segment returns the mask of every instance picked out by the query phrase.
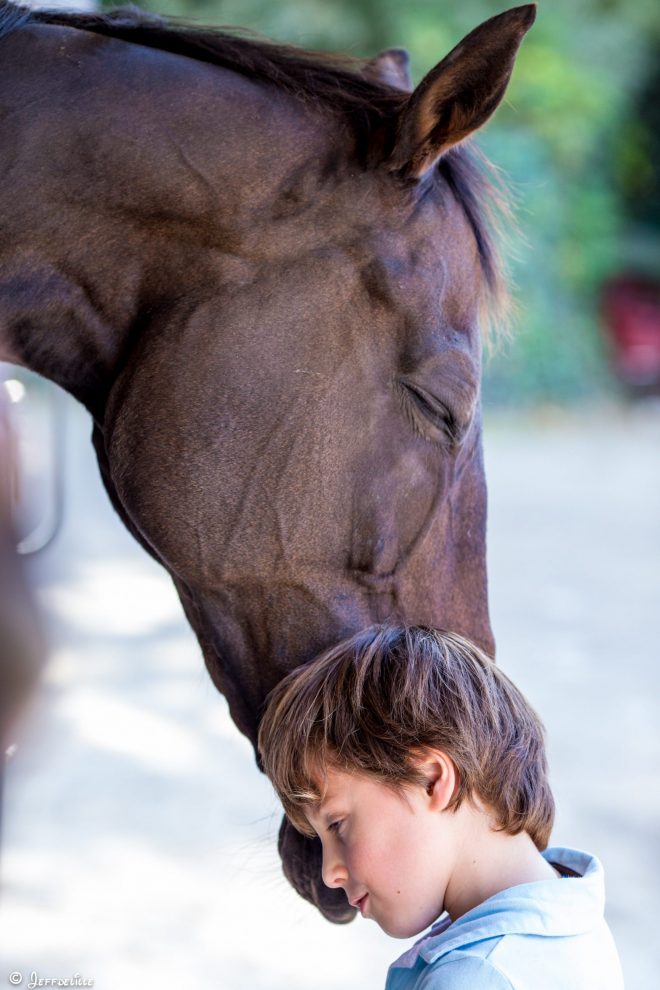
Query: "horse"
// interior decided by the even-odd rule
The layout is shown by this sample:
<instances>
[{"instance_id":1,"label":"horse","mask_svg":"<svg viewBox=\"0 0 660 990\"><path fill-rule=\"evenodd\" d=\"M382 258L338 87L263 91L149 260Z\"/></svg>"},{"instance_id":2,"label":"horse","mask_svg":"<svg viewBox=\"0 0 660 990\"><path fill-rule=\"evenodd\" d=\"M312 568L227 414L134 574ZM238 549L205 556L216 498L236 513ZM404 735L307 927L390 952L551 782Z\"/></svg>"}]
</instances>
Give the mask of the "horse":
<instances>
[{"instance_id":1,"label":"horse","mask_svg":"<svg viewBox=\"0 0 660 990\"><path fill-rule=\"evenodd\" d=\"M101 15L30 10L0 3L0 359L28 367L66 389L90 411L100 472L113 506L132 534L170 573L212 679L227 700L232 718L254 745L266 696L286 673L349 634L386 619L450 628L494 654L488 611L485 556L486 506L480 399L481 335L484 313L499 319L507 284L495 229L498 186L469 140L501 103L523 37L536 17L533 3L513 8L476 27L413 88L406 51L393 48L368 61L322 54L234 32L171 23L129 7ZM297 891L336 923L355 915L342 891L323 887L319 842L304 838L284 820L278 838L284 873Z\"/></svg>"}]
</instances>

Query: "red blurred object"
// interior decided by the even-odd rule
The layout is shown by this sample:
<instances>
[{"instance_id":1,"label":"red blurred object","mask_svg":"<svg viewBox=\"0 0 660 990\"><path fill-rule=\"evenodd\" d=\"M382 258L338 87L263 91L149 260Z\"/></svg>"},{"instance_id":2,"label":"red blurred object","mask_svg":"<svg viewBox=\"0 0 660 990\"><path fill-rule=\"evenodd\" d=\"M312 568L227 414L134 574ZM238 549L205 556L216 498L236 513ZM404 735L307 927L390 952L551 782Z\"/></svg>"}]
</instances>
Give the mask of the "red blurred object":
<instances>
[{"instance_id":1,"label":"red blurred object","mask_svg":"<svg viewBox=\"0 0 660 990\"><path fill-rule=\"evenodd\" d=\"M622 381L631 386L644 388L660 386L660 283L646 278L629 275L622 275L609 280L604 287L602 303L604 323L611 345L612 358L615 372Z\"/></svg>"}]
</instances>

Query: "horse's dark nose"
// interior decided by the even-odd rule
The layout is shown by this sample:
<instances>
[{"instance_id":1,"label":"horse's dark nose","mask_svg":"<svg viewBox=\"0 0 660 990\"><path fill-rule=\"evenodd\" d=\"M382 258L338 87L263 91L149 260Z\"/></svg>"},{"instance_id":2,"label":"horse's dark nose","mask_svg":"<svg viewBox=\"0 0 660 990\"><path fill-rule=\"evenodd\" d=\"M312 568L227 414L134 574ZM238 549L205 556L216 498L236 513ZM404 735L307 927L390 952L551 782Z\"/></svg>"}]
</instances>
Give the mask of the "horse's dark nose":
<instances>
[{"instance_id":1,"label":"horse's dark nose","mask_svg":"<svg viewBox=\"0 0 660 990\"><path fill-rule=\"evenodd\" d=\"M284 874L296 891L304 898L316 906L327 919L335 923L342 924L352 921L357 912L348 902L344 890L328 888L323 882L321 873L322 855L320 840L305 837L294 828L284 817L279 831L278 848L282 861Z\"/></svg>"}]
</instances>

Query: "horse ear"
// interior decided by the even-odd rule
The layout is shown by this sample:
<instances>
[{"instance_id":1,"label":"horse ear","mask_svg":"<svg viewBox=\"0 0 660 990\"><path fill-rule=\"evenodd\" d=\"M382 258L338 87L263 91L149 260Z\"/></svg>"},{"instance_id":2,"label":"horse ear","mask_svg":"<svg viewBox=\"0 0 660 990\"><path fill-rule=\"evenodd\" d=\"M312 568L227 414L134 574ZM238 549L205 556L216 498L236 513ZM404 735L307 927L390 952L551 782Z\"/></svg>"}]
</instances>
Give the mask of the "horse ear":
<instances>
[{"instance_id":1,"label":"horse ear","mask_svg":"<svg viewBox=\"0 0 660 990\"><path fill-rule=\"evenodd\" d=\"M397 89L410 93L413 88L410 73L410 58L408 52L401 48L392 48L384 51L365 64L363 71L364 75Z\"/></svg>"},{"instance_id":2,"label":"horse ear","mask_svg":"<svg viewBox=\"0 0 660 990\"><path fill-rule=\"evenodd\" d=\"M535 20L536 4L529 4L509 10L486 21L470 33L424 78L401 110L393 152L387 164L388 169L413 178L421 178L449 148L466 138L489 119L503 98L521 41Z\"/></svg>"}]
</instances>

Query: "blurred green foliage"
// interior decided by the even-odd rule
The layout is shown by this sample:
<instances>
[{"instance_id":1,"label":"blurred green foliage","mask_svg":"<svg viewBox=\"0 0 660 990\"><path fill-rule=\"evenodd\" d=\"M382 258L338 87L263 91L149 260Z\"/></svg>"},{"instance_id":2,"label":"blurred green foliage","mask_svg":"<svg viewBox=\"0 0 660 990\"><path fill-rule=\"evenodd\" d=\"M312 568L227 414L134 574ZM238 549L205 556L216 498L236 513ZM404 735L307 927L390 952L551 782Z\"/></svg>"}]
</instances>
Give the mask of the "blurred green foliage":
<instances>
[{"instance_id":1,"label":"blurred green foliage","mask_svg":"<svg viewBox=\"0 0 660 990\"><path fill-rule=\"evenodd\" d=\"M625 236L632 216L642 225L654 217L644 207L657 196L656 239L660 242L660 200L657 159L658 139L652 114L638 112L637 105L658 107L660 79L652 96L647 96L660 50L660 1L652 0L540 0L537 22L524 42L504 105L478 138L483 149L508 177L517 205L521 235L514 235L511 273L519 306L514 334L487 361L484 391L490 402L567 401L611 389L598 310L599 291L605 277L629 265ZM403 46L411 52L415 83L473 27L507 6L502 0L275 0L147 0L152 10L214 24L240 24L278 40L369 57L386 47Z\"/></svg>"}]
</instances>

